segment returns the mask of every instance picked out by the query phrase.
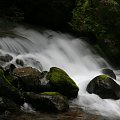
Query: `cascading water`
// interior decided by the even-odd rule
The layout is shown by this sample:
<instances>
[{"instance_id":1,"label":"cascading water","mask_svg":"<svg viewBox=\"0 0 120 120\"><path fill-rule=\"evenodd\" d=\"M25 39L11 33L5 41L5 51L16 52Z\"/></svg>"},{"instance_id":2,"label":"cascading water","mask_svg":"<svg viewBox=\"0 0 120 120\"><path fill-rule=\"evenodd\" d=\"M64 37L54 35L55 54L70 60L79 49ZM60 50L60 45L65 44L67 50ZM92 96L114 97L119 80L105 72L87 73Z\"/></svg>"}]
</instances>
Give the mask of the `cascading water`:
<instances>
[{"instance_id":1,"label":"cascading water","mask_svg":"<svg viewBox=\"0 0 120 120\"><path fill-rule=\"evenodd\" d=\"M101 74L100 71L101 68L106 67L110 68L110 67L105 60L97 55L92 53L89 45L81 40L82 39L76 39L69 35L65 35L60 33L58 33L51 31L45 31L41 33L40 33L36 31L20 27L15 29L14 28L15 37L12 38L8 37L4 37L0 38L0 54L9 54L13 56L13 60L9 62L16 64L16 59L20 59L24 62L24 66L31 66L41 70L49 70L49 68L54 66L58 67L63 68L78 85L80 89L79 94L77 99L73 101L84 109L92 112L95 114L100 114L104 116L115 117L120 117L120 100L112 100L108 99L104 100L93 94L88 94L86 91L86 87L90 80L96 76L97 75Z\"/></svg>"}]
</instances>

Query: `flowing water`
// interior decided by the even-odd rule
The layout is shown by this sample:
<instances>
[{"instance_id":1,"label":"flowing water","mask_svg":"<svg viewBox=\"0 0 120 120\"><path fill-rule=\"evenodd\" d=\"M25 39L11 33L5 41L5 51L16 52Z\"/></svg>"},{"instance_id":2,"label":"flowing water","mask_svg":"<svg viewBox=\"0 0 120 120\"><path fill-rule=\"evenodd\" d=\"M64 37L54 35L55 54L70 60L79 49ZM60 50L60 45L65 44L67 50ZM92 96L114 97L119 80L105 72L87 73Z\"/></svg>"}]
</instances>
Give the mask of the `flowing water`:
<instances>
[{"instance_id":1,"label":"flowing water","mask_svg":"<svg viewBox=\"0 0 120 120\"><path fill-rule=\"evenodd\" d=\"M67 34L58 33L53 31L48 30L41 33L37 31L30 29L26 29L22 27L18 27L13 30L16 35L12 38L8 37L4 37L0 38L0 54L9 54L13 56L13 60L9 62L16 64L16 59L20 59L24 61L24 66L31 66L36 68L42 71L45 70L49 71L49 68L54 66L62 68L69 74L71 78L73 78L79 87L80 88L78 98L73 101L76 104L81 107L85 110L95 114L112 117L120 117L120 100L102 99L96 95L92 94L88 94L86 91L87 84L89 83L91 79L95 77L97 75L101 74L100 71L101 68L106 67L111 68L109 64L102 58L95 53L95 51L93 54L93 49L83 40L75 38ZM118 79L119 82L119 76L117 79Z\"/></svg>"}]
</instances>

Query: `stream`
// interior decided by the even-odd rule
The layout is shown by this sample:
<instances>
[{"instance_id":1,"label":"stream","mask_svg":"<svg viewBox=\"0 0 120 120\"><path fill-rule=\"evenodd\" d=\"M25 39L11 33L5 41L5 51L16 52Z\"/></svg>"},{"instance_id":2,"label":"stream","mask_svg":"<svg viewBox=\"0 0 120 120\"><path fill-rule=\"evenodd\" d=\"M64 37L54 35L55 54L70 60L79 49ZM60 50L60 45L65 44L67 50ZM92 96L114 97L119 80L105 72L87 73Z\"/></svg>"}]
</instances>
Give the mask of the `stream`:
<instances>
[{"instance_id":1,"label":"stream","mask_svg":"<svg viewBox=\"0 0 120 120\"><path fill-rule=\"evenodd\" d=\"M94 94L89 94L86 90L86 88L89 82L96 76L101 74L100 70L103 68L113 68L103 59L105 58L100 57L91 46L82 39L78 38L74 38L74 37L68 34L64 34L59 32L55 32L50 30L38 31L27 27L27 28L20 26L13 29L14 35L15 36L9 37L10 36L1 37L0 40L0 54L5 55L3 54L8 54L12 56L14 58L9 62L15 64L16 66L21 67L20 65L16 64L16 59L20 59L24 62L24 66L31 66L40 70L41 71L47 70L47 71L52 67L59 67L65 70L69 75L76 83L79 87L79 92L78 97L74 100L72 102L74 105L76 109L73 109L72 104L70 110L68 113L64 113L63 117L58 116L60 115L50 115L53 117L46 118L46 115L42 114L44 115L44 119L49 120L82 120L99 120L97 117L93 117L90 119L87 119L87 117L85 117L82 119L80 117L80 113L87 116L88 114L88 118L90 118L90 114L99 115L113 119L117 120L120 116L120 100L104 99L102 99L98 96ZM42 119L37 119L30 117L32 118L28 120L44 120ZM120 79L119 75L117 77L118 84L120 80ZM119 72L114 70L115 74L119 74ZM17 118L14 120L22 120L22 118ZM10 63L7 63L3 65L5 66ZM86 113L80 112L82 111L86 111ZM72 109L72 113L70 112Z\"/></svg>"}]
</instances>

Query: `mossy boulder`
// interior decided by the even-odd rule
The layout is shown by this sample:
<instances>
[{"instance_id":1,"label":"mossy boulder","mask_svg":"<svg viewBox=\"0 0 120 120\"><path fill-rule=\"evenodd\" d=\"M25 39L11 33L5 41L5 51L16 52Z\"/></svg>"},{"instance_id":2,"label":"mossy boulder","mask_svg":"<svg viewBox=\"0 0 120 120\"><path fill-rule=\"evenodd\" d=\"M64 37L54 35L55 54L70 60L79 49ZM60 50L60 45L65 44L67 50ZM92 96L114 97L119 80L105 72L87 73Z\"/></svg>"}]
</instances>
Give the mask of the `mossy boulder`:
<instances>
[{"instance_id":1,"label":"mossy boulder","mask_svg":"<svg viewBox=\"0 0 120 120\"><path fill-rule=\"evenodd\" d=\"M53 96L60 95L60 93L56 92L44 92L39 94L44 95Z\"/></svg>"},{"instance_id":2,"label":"mossy boulder","mask_svg":"<svg viewBox=\"0 0 120 120\"><path fill-rule=\"evenodd\" d=\"M4 96L7 97L11 99L18 104L22 104L23 102L22 97L19 91L17 90L19 89L17 89L5 78L3 70L0 69L0 96Z\"/></svg>"},{"instance_id":3,"label":"mossy boulder","mask_svg":"<svg viewBox=\"0 0 120 120\"><path fill-rule=\"evenodd\" d=\"M18 78L13 81L16 85L17 82L18 85L16 86L19 86L19 90L20 89L25 92L34 92L38 93L46 91L50 91L51 87L50 88L49 80L46 79L46 76L47 72L45 72L45 71L41 73L40 71L34 68L30 67L25 67L21 68L18 68L14 69L13 74L13 75L17 77Z\"/></svg>"},{"instance_id":4,"label":"mossy boulder","mask_svg":"<svg viewBox=\"0 0 120 120\"><path fill-rule=\"evenodd\" d=\"M60 94L56 92L45 92L40 94L36 94L32 92L26 92L25 94L24 92L25 101L32 105L32 107L36 109L37 110L51 112L63 112L68 110L69 108L69 106L67 98Z\"/></svg>"},{"instance_id":5,"label":"mossy boulder","mask_svg":"<svg viewBox=\"0 0 120 120\"><path fill-rule=\"evenodd\" d=\"M78 94L79 89L75 82L71 79L65 71L61 69L56 67L52 67L48 73L47 76L46 76L49 81L51 86L53 87L53 91L56 91L68 97L69 98L76 98Z\"/></svg>"},{"instance_id":6,"label":"mossy boulder","mask_svg":"<svg viewBox=\"0 0 120 120\"><path fill-rule=\"evenodd\" d=\"M113 70L112 69L104 68L101 70L102 73L107 75L113 78L114 79L116 79L116 76Z\"/></svg>"},{"instance_id":7,"label":"mossy boulder","mask_svg":"<svg viewBox=\"0 0 120 120\"><path fill-rule=\"evenodd\" d=\"M92 80L90 82L87 87L87 89L88 93L92 94L93 93L99 95L101 98L106 99L114 99L116 100L120 98L120 85L115 82L112 78L106 75L100 75L96 77Z\"/></svg>"}]
</instances>

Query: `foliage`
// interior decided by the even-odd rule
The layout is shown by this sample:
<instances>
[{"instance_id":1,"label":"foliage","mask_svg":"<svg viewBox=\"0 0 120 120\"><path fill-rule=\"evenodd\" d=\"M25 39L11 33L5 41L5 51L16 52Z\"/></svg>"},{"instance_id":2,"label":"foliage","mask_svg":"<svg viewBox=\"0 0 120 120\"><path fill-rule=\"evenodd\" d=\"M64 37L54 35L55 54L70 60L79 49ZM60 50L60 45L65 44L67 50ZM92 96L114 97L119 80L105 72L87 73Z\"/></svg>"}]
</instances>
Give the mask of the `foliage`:
<instances>
[{"instance_id":1,"label":"foliage","mask_svg":"<svg viewBox=\"0 0 120 120\"><path fill-rule=\"evenodd\" d=\"M76 5L76 7L73 11L73 17L70 24L73 28L75 30L80 31L84 31L91 32L91 31L95 34L98 39L102 39L105 38L110 40L111 39L112 39L118 35L119 35L119 32L120 28L117 26L120 26L120 21L119 23L120 17L120 8L119 10L120 5L116 2L113 0L94 0L96 1L88 0L77 0ZM110 35L111 34L113 35Z\"/></svg>"},{"instance_id":2,"label":"foliage","mask_svg":"<svg viewBox=\"0 0 120 120\"><path fill-rule=\"evenodd\" d=\"M19 22L23 21L24 17L24 13L13 3L12 3L8 6L2 5L5 7L0 8L0 17L3 19L13 22Z\"/></svg>"},{"instance_id":3,"label":"foliage","mask_svg":"<svg viewBox=\"0 0 120 120\"><path fill-rule=\"evenodd\" d=\"M110 59L114 61L112 57L114 56L114 59L116 59L120 58L120 54L119 50L120 46L120 39L119 41L120 35L120 11L119 6L120 8L120 3L117 2L119 1L111 0L77 0L76 2L76 6L73 11L73 16L71 22L69 23L75 31L84 32L91 32L95 35L97 39L97 43L101 46L107 56L111 58ZM119 63L118 61L117 63Z\"/></svg>"}]
</instances>

